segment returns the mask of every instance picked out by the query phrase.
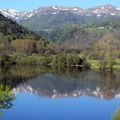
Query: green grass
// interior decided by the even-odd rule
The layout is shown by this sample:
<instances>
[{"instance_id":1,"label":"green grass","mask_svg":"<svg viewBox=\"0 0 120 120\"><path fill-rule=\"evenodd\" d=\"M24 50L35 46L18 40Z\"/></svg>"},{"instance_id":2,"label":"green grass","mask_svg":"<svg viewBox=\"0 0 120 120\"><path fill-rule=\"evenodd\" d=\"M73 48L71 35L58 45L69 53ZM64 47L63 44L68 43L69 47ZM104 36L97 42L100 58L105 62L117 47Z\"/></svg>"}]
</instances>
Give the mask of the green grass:
<instances>
[{"instance_id":1,"label":"green grass","mask_svg":"<svg viewBox=\"0 0 120 120\"><path fill-rule=\"evenodd\" d=\"M120 66L120 59L116 59L115 61L117 65L118 63Z\"/></svg>"},{"instance_id":2,"label":"green grass","mask_svg":"<svg viewBox=\"0 0 120 120\"><path fill-rule=\"evenodd\" d=\"M91 69L99 69L100 67L100 61L98 60L87 60L87 64L88 62L91 66Z\"/></svg>"},{"instance_id":3,"label":"green grass","mask_svg":"<svg viewBox=\"0 0 120 120\"><path fill-rule=\"evenodd\" d=\"M106 33L110 32L110 30L106 28L101 29L99 28L84 28L85 31L91 33Z\"/></svg>"},{"instance_id":4,"label":"green grass","mask_svg":"<svg viewBox=\"0 0 120 120\"><path fill-rule=\"evenodd\" d=\"M119 108L113 117L113 119L111 120L120 120L120 110Z\"/></svg>"},{"instance_id":5,"label":"green grass","mask_svg":"<svg viewBox=\"0 0 120 120\"><path fill-rule=\"evenodd\" d=\"M120 69L120 59L116 59L115 61L116 63L113 68L116 69Z\"/></svg>"},{"instance_id":6,"label":"green grass","mask_svg":"<svg viewBox=\"0 0 120 120\"><path fill-rule=\"evenodd\" d=\"M99 69L100 67L100 61L98 60L87 60L87 62L91 65L91 69ZM116 59L115 62L116 62L113 68L113 69L117 69L120 70L120 59Z\"/></svg>"}]
</instances>

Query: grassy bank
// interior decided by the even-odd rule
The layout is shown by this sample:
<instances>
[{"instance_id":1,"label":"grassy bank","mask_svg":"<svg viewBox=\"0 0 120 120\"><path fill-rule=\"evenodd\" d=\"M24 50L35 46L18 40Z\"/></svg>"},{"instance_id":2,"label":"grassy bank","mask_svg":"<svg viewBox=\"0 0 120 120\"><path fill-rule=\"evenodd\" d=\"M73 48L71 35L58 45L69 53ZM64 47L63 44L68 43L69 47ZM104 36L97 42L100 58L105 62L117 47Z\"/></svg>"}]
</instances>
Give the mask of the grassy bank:
<instances>
[{"instance_id":1,"label":"grassy bank","mask_svg":"<svg viewBox=\"0 0 120 120\"><path fill-rule=\"evenodd\" d=\"M59 54L43 55L34 54L30 55L20 54L13 54L9 56L4 56L4 58L1 58L0 62L2 63L0 64L11 64L26 65L38 65L49 66L62 68L74 66L74 67L87 66L86 59L85 57L79 54L73 53L59 53Z\"/></svg>"},{"instance_id":2,"label":"grassy bank","mask_svg":"<svg viewBox=\"0 0 120 120\"><path fill-rule=\"evenodd\" d=\"M100 62L102 61L98 60L89 60L91 59L87 60L87 63L89 63L91 67L91 69L99 69L100 67ZM115 61L115 65L113 67L114 70L120 70L120 59L116 59Z\"/></svg>"},{"instance_id":3,"label":"grassy bank","mask_svg":"<svg viewBox=\"0 0 120 120\"><path fill-rule=\"evenodd\" d=\"M4 56L4 60L3 58L0 58L0 63L3 64L10 64L27 65L34 65L51 66L57 68L73 67L80 68L80 67L87 68L96 69L100 69L101 65L101 62L103 61L97 60L92 60L86 57L82 54L74 53L61 53L57 54L52 54L47 56L43 55L33 54L29 56L24 54L13 54L9 56ZM118 70L120 70L120 59L116 59L114 64L113 69Z\"/></svg>"}]
</instances>

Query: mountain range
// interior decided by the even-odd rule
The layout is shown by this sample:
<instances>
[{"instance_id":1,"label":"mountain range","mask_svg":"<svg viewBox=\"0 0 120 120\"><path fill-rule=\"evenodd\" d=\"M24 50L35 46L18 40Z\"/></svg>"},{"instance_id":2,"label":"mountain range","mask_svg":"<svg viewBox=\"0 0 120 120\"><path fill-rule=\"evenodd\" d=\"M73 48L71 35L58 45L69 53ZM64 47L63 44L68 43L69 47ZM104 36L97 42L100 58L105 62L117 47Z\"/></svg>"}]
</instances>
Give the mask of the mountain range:
<instances>
[{"instance_id":1,"label":"mountain range","mask_svg":"<svg viewBox=\"0 0 120 120\"><path fill-rule=\"evenodd\" d=\"M91 24L95 23L99 21L110 20L114 18L115 19L119 19L120 17L120 8L114 6L109 4L105 5L103 5L91 8L85 9L83 9L79 7L70 7L56 6L42 7L35 9L34 9L31 11L20 11L9 9L0 9L0 13L4 15L4 16L13 20L24 26L29 29L36 32L42 29L48 30L52 29L66 25L70 25L81 24L81 25L86 24Z\"/></svg>"},{"instance_id":2,"label":"mountain range","mask_svg":"<svg viewBox=\"0 0 120 120\"><path fill-rule=\"evenodd\" d=\"M20 12L16 10L8 9L0 9L0 13L4 15L6 17L12 18L13 19L18 22L21 22L28 19L33 17L34 16L38 17L42 15L57 15L62 13L62 14L64 13L65 14L69 13L80 16L95 16L99 18L103 16L105 17L110 16L120 16L120 8L114 6L109 4L105 5L103 5L91 8L85 9L83 9L79 7L70 7L56 6L42 7L35 9L34 9L31 11L24 11Z\"/></svg>"},{"instance_id":3,"label":"mountain range","mask_svg":"<svg viewBox=\"0 0 120 120\"><path fill-rule=\"evenodd\" d=\"M110 33L111 35L111 32L117 34L118 38L120 38L119 34L120 22L120 8L114 6L109 4L105 5L103 5L91 8L85 9L83 9L79 7L72 7L54 6L42 7L35 9L31 11L20 11L9 9L0 9L0 13L6 17L13 20L14 21L26 28L32 31L37 33L38 35L43 37L43 38L51 41L60 45L60 46L72 48L85 48L91 44L98 40L106 34Z\"/></svg>"}]
</instances>

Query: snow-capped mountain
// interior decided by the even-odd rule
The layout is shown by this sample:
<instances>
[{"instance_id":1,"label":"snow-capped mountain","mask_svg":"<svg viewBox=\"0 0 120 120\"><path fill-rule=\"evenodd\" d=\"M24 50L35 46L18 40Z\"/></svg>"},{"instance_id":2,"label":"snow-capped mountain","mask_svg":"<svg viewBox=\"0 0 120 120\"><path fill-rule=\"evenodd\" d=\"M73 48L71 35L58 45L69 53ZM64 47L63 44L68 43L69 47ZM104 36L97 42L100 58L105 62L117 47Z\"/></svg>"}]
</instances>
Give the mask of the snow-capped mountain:
<instances>
[{"instance_id":1,"label":"snow-capped mountain","mask_svg":"<svg viewBox=\"0 0 120 120\"><path fill-rule=\"evenodd\" d=\"M25 12L20 12L16 10L10 9L0 9L0 13L4 15L6 17L16 21L19 22L22 20L26 20L27 18L31 17L31 12L23 11Z\"/></svg>"},{"instance_id":2,"label":"snow-capped mountain","mask_svg":"<svg viewBox=\"0 0 120 120\"><path fill-rule=\"evenodd\" d=\"M37 9L33 9L33 10L29 12L30 11L26 11L20 12L16 10L10 9L0 9L0 13L4 15L5 17L10 18L18 22L25 20L31 17L36 16L50 14L56 15L54 14L59 14L59 12L68 11L72 13L79 14L83 13L82 12L82 9L78 7L64 7L56 6L52 6L50 7L41 7Z\"/></svg>"},{"instance_id":3,"label":"snow-capped mountain","mask_svg":"<svg viewBox=\"0 0 120 120\"><path fill-rule=\"evenodd\" d=\"M47 15L49 14L54 15L61 13L66 14L64 13L68 13L68 12L76 15L85 16L94 16L98 17L105 16L120 16L120 8L114 7L116 6L108 5L103 5L105 6L100 6L92 8L87 9L83 9L78 7L69 7L55 6L45 7L41 7L37 9L33 9L32 11L26 11L20 12L15 10L9 9L0 9L0 13L4 15L4 16L12 19L18 22L23 21L30 18L34 16Z\"/></svg>"},{"instance_id":4,"label":"snow-capped mountain","mask_svg":"<svg viewBox=\"0 0 120 120\"><path fill-rule=\"evenodd\" d=\"M120 8L114 7L116 6L108 5L103 5L105 6L100 6L88 9L84 10L84 14L87 15L91 16L89 15L95 15L100 16L105 15L116 16L120 16Z\"/></svg>"}]
</instances>

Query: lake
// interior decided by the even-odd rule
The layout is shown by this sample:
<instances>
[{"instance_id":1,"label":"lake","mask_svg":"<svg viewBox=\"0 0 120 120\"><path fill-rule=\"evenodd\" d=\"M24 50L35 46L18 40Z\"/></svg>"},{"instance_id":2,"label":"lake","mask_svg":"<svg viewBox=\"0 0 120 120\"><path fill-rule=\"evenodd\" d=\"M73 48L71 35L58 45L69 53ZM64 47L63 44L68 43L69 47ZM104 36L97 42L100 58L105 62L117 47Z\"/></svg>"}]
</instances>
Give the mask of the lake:
<instances>
[{"instance_id":1,"label":"lake","mask_svg":"<svg viewBox=\"0 0 120 120\"><path fill-rule=\"evenodd\" d=\"M14 94L14 99L8 102L9 106L0 108L0 120L112 120L112 117L116 111L120 106L120 71L116 71L112 73L96 71L82 71L74 69L58 70L50 69L41 67L29 66L11 66L0 69L0 83L5 87L10 85L10 92Z\"/></svg>"}]
</instances>

